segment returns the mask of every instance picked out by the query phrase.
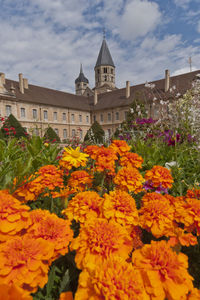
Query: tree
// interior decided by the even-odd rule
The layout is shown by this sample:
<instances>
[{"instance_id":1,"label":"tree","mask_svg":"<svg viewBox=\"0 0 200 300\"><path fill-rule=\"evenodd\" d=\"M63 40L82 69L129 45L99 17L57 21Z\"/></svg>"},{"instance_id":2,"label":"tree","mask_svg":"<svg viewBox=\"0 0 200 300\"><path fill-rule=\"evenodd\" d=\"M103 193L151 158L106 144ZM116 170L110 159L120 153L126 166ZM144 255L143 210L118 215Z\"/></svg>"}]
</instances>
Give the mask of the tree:
<instances>
[{"instance_id":1,"label":"tree","mask_svg":"<svg viewBox=\"0 0 200 300\"><path fill-rule=\"evenodd\" d=\"M60 142L60 138L59 137L53 129L53 128L49 126L46 131L44 137L47 141L52 142Z\"/></svg>"},{"instance_id":2,"label":"tree","mask_svg":"<svg viewBox=\"0 0 200 300\"><path fill-rule=\"evenodd\" d=\"M98 143L102 144L104 141L104 135L105 135L104 131L101 126L97 121L95 121L87 132L86 137L85 135L84 141L89 141L93 143Z\"/></svg>"},{"instance_id":3,"label":"tree","mask_svg":"<svg viewBox=\"0 0 200 300\"><path fill-rule=\"evenodd\" d=\"M21 126L20 122L19 122L11 113L5 121L1 129L1 131L4 137L6 138L10 136L12 136L18 138L23 137L27 137L28 135L28 134L25 129Z\"/></svg>"}]
</instances>

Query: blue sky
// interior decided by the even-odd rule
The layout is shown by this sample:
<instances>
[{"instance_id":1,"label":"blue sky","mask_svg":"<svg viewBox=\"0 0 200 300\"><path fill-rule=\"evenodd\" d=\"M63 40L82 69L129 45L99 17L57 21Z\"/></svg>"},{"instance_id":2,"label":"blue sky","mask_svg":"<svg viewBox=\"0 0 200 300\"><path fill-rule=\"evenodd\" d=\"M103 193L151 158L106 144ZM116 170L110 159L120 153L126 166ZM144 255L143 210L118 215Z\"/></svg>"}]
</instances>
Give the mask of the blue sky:
<instances>
[{"instance_id":1,"label":"blue sky","mask_svg":"<svg viewBox=\"0 0 200 300\"><path fill-rule=\"evenodd\" d=\"M94 68L102 41L104 26L106 30L106 39L116 67L116 85L120 88L125 86L126 79L130 81L132 85L163 78L165 69L169 69L172 75L189 72L188 58L192 56L192 70L200 69L200 0L68 0L0 0L0 39L1 43L0 50L0 72L5 72L7 78L18 80L18 73L22 73L33 84L66 91L74 93L74 81L78 76L81 62L82 63L85 76L89 79L90 87L94 87Z\"/></svg>"}]
</instances>

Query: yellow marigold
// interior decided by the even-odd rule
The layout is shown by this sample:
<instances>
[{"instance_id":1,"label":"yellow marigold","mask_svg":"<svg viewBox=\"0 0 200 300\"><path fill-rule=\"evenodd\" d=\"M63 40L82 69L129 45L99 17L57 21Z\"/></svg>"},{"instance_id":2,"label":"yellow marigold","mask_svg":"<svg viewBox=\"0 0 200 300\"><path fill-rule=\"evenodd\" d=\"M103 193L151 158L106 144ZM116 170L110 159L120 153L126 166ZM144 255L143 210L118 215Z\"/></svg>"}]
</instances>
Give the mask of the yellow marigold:
<instances>
[{"instance_id":1,"label":"yellow marigold","mask_svg":"<svg viewBox=\"0 0 200 300\"><path fill-rule=\"evenodd\" d=\"M161 195L156 193L149 193L142 198L143 207L139 210L139 218L140 226L145 229L152 232L153 235L158 238L164 235L168 236L172 231L173 233L174 225L174 209L169 203L168 199Z\"/></svg>"},{"instance_id":2,"label":"yellow marigold","mask_svg":"<svg viewBox=\"0 0 200 300\"><path fill-rule=\"evenodd\" d=\"M112 149L106 148L103 146L99 149L98 153L98 157L97 155L95 166L97 171L102 172L106 171L111 175L115 174L115 160L117 160L117 157L115 153Z\"/></svg>"},{"instance_id":3,"label":"yellow marigold","mask_svg":"<svg viewBox=\"0 0 200 300\"><path fill-rule=\"evenodd\" d=\"M73 295L71 291L66 291L68 292L64 292L60 294L60 296L59 300L73 300Z\"/></svg>"},{"instance_id":4,"label":"yellow marigold","mask_svg":"<svg viewBox=\"0 0 200 300\"><path fill-rule=\"evenodd\" d=\"M143 158L136 153L127 152L126 154L125 152L125 155L121 157L120 162L119 162L121 166L128 166L136 168L142 168Z\"/></svg>"},{"instance_id":5,"label":"yellow marigold","mask_svg":"<svg viewBox=\"0 0 200 300\"><path fill-rule=\"evenodd\" d=\"M47 189L50 191L56 190L54 189L59 188L64 188L63 181L63 171L61 170L57 167L53 165L48 165L41 167L34 175L30 176L28 180L24 182L22 186L17 189L14 194L14 196L23 202L32 201L38 200L37 199L37 197ZM53 191L52 194L53 196Z\"/></svg>"},{"instance_id":6,"label":"yellow marigold","mask_svg":"<svg viewBox=\"0 0 200 300\"><path fill-rule=\"evenodd\" d=\"M150 297L145 293L143 283L139 271L135 270L132 265L119 258L111 257L105 261L101 264L97 264L95 268L91 270L85 269L82 271L79 277L79 282L77 291L75 295L75 300L86 300L91 299L100 300L104 299L111 300L111 299L116 300L150 300Z\"/></svg>"},{"instance_id":7,"label":"yellow marigold","mask_svg":"<svg viewBox=\"0 0 200 300\"><path fill-rule=\"evenodd\" d=\"M142 191L143 189L143 185L144 179L137 169L132 167L124 167L120 169L116 175L113 181L117 186L119 189L127 191L133 192L136 194Z\"/></svg>"},{"instance_id":8,"label":"yellow marigold","mask_svg":"<svg viewBox=\"0 0 200 300\"><path fill-rule=\"evenodd\" d=\"M68 186L71 188L76 190L77 191L84 191L86 189L91 187L92 185L92 176L87 172L83 170L77 170L79 171L72 172L70 178L68 182Z\"/></svg>"},{"instance_id":9,"label":"yellow marigold","mask_svg":"<svg viewBox=\"0 0 200 300\"><path fill-rule=\"evenodd\" d=\"M51 245L45 241L41 239L33 239L27 234L21 237L16 237L0 245L0 283L11 284L13 283L22 288L31 292L35 292L38 286L43 287L47 283L48 279L48 260L52 257L53 253Z\"/></svg>"},{"instance_id":10,"label":"yellow marigold","mask_svg":"<svg viewBox=\"0 0 200 300\"><path fill-rule=\"evenodd\" d=\"M167 169L167 168L160 166L154 166L152 169L147 171L145 175L145 179L151 183L152 183L154 187L170 188L172 187L172 183L174 182L172 177L171 174L170 170Z\"/></svg>"},{"instance_id":11,"label":"yellow marigold","mask_svg":"<svg viewBox=\"0 0 200 300\"><path fill-rule=\"evenodd\" d=\"M187 256L182 253L176 254L165 241L156 242L152 241L150 245L148 244L144 245L141 249L135 250L132 255L132 261L135 267L140 273L143 279L144 286L147 293L152 299L159 300L169 299L167 300L180 300L185 299L187 294L193 287L192 282L193 278L189 274L187 270L188 264Z\"/></svg>"},{"instance_id":12,"label":"yellow marigold","mask_svg":"<svg viewBox=\"0 0 200 300\"><path fill-rule=\"evenodd\" d=\"M135 202L134 198L126 192L124 191L118 190L114 190L116 191L112 191L108 194L104 194L104 199L102 207L103 215L104 217L108 219L112 219L118 223L125 226L136 225L138 225L138 213Z\"/></svg>"},{"instance_id":13,"label":"yellow marigold","mask_svg":"<svg viewBox=\"0 0 200 300\"><path fill-rule=\"evenodd\" d=\"M70 227L70 221L60 218L56 215L44 210L42 214L40 210L34 210L30 212L30 213L33 224L28 228L27 232L35 239L41 238L46 241L50 244L54 252L51 259L54 260L61 255L65 255L68 251L68 247L69 243L73 238L73 232ZM38 212L38 217L37 215Z\"/></svg>"},{"instance_id":14,"label":"yellow marigold","mask_svg":"<svg viewBox=\"0 0 200 300\"><path fill-rule=\"evenodd\" d=\"M175 216L176 221L184 224L185 225L184 229L190 232L195 231L196 231L199 236L200 234L200 201L194 198L187 198L185 197L180 199L183 201L178 201L180 202L176 205Z\"/></svg>"},{"instance_id":15,"label":"yellow marigold","mask_svg":"<svg viewBox=\"0 0 200 300\"><path fill-rule=\"evenodd\" d=\"M125 155L126 153L130 151L130 146L125 142L127 141L121 140L113 140L110 146L108 147L114 150L115 152L121 156Z\"/></svg>"},{"instance_id":16,"label":"yellow marigold","mask_svg":"<svg viewBox=\"0 0 200 300\"><path fill-rule=\"evenodd\" d=\"M126 260L132 248L131 238L125 228L118 224L113 221L108 222L106 219L98 218L94 218L89 220L80 228L80 232L78 237L72 241L71 249L76 251L75 261L78 268L81 269L85 267L92 267L106 259L111 255L115 256L119 256Z\"/></svg>"},{"instance_id":17,"label":"yellow marigold","mask_svg":"<svg viewBox=\"0 0 200 300\"><path fill-rule=\"evenodd\" d=\"M17 286L14 285L0 284L0 300L32 300L33 298L25 291Z\"/></svg>"},{"instance_id":18,"label":"yellow marigold","mask_svg":"<svg viewBox=\"0 0 200 300\"><path fill-rule=\"evenodd\" d=\"M0 193L0 242L1 242L5 241L18 234L24 229L25 229L30 225L30 221L29 212L27 212L31 209L27 206L22 204L5 190L1 190Z\"/></svg>"},{"instance_id":19,"label":"yellow marigold","mask_svg":"<svg viewBox=\"0 0 200 300\"><path fill-rule=\"evenodd\" d=\"M68 148L64 148L65 152L64 150L62 157L59 162L60 166L69 170L73 167L77 168L81 166L85 166L87 162L89 155L84 153L80 152L80 148L78 147L75 149L74 149L70 147Z\"/></svg>"},{"instance_id":20,"label":"yellow marigold","mask_svg":"<svg viewBox=\"0 0 200 300\"><path fill-rule=\"evenodd\" d=\"M100 147L96 145L91 145L87 146L84 150L84 152L88 154L93 160L97 160L96 159L98 155L98 151L100 150Z\"/></svg>"},{"instance_id":21,"label":"yellow marigold","mask_svg":"<svg viewBox=\"0 0 200 300\"><path fill-rule=\"evenodd\" d=\"M100 216L102 203L102 199L96 192L92 191L84 191L86 192L81 192L79 193L69 201L68 207L64 210L62 212L70 221L74 219L78 222L78 221L82 224L83 222L84 224L86 220L91 218L94 217L96 218Z\"/></svg>"}]
</instances>

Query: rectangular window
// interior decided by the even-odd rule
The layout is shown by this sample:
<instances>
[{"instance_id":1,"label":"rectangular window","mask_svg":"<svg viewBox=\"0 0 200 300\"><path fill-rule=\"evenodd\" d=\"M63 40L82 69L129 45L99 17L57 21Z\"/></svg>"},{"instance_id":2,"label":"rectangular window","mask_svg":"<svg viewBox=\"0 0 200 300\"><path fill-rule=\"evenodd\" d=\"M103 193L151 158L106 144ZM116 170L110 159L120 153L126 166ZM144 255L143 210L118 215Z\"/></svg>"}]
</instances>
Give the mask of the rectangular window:
<instances>
[{"instance_id":1,"label":"rectangular window","mask_svg":"<svg viewBox=\"0 0 200 300\"><path fill-rule=\"evenodd\" d=\"M100 121L103 122L103 114L101 114L100 117Z\"/></svg>"},{"instance_id":2,"label":"rectangular window","mask_svg":"<svg viewBox=\"0 0 200 300\"><path fill-rule=\"evenodd\" d=\"M116 112L115 118L117 119L115 120L119 120L119 112Z\"/></svg>"},{"instance_id":3,"label":"rectangular window","mask_svg":"<svg viewBox=\"0 0 200 300\"><path fill-rule=\"evenodd\" d=\"M63 129L63 139L66 139L67 137L67 129Z\"/></svg>"},{"instance_id":4,"label":"rectangular window","mask_svg":"<svg viewBox=\"0 0 200 300\"><path fill-rule=\"evenodd\" d=\"M55 112L53 113L54 117L54 121L57 121L57 112Z\"/></svg>"},{"instance_id":5,"label":"rectangular window","mask_svg":"<svg viewBox=\"0 0 200 300\"><path fill-rule=\"evenodd\" d=\"M80 139L84 138L83 137L83 131L81 129L79 133L80 135Z\"/></svg>"},{"instance_id":6,"label":"rectangular window","mask_svg":"<svg viewBox=\"0 0 200 300\"><path fill-rule=\"evenodd\" d=\"M44 110L43 114L44 112L44 120L48 120L48 111L46 110Z\"/></svg>"},{"instance_id":7,"label":"rectangular window","mask_svg":"<svg viewBox=\"0 0 200 300\"><path fill-rule=\"evenodd\" d=\"M105 74L106 72L107 74L107 67L105 67L103 69Z\"/></svg>"},{"instance_id":8,"label":"rectangular window","mask_svg":"<svg viewBox=\"0 0 200 300\"><path fill-rule=\"evenodd\" d=\"M111 113L108 113L108 121L111 121Z\"/></svg>"},{"instance_id":9,"label":"rectangular window","mask_svg":"<svg viewBox=\"0 0 200 300\"><path fill-rule=\"evenodd\" d=\"M39 129L38 128L34 128L33 130L33 134L37 136L39 136Z\"/></svg>"},{"instance_id":10,"label":"rectangular window","mask_svg":"<svg viewBox=\"0 0 200 300\"><path fill-rule=\"evenodd\" d=\"M75 129L72 129L72 137L75 137Z\"/></svg>"},{"instance_id":11,"label":"rectangular window","mask_svg":"<svg viewBox=\"0 0 200 300\"><path fill-rule=\"evenodd\" d=\"M64 113L62 114L63 118L62 117L63 121L66 121L66 113Z\"/></svg>"},{"instance_id":12,"label":"rectangular window","mask_svg":"<svg viewBox=\"0 0 200 300\"><path fill-rule=\"evenodd\" d=\"M82 115L79 115L79 121L81 124L82 120Z\"/></svg>"},{"instance_id":13,"label":"rectangular window","mask_svg":"<svg viewBox=\"0 0 200 300\"><path fill-rule=\"evenodd\" d=\"M25 118L25 108L22 108L20 109L21 113L21 118Z\"/></svg>"},{"instance_id":14,"label":"rectangular window","mask_svg":"<svg viewBox=\"0 0 200 300\"><path fill-rule=\"evenodd\" d=\"M110 139L111 135L111 129L108 129L108 136Z\"/></svg>"},{"instance_id":15,"label":"rectangular window","mask_svg":"<svg viewBox=\"0 0 200 300\"><path fill-rule=\"evenodd\" d=\"M6 105L6 116L9 116L11 113L11 106L10 105Z\"/></svg>"},{"instance_id":16,"label":"rectangular window","mask_svg":"<svg viewBox=\"0 0 200 300\"><path fill-rule=\"evenodd\" d=\"M75 114L71 114L71 121L73 124L75 120L74 115Z\"/></svg>"},{"instance_id":17,"label":"rectangular window","mask_svg":"<svg viewBox=\"0 0 200 300\"><path fill-rule=\"evenodd\" d=\"M95 123L96 119L96 115L93 116L93 120Z\"/></svg>"},{"instance_id":18,"label":"rectangular window","mask_svg":"<svg viewBox=\"0 0 200 300\"><path fill-rule=\"evenodd\" d=\"M59 136L59 132L57 128L54 129L54 130L57 135Z\"/></svg>"},{"instance_id":19,"label":"rectangular window","mask_svg":"<svg viewBox=\"0 0 200 300\"><path fill-rule=\"evenodd\" d=\"M37 119L37 109L33 109L32 111L33 117L33 119Z\"/></svg>"},{"instance_id":20,"label":"rectangular window","mask_svg":"<svg viewBox=\"0 0 200 300\"><path fill-rule=\"evenodd\" d=\"M128 111L125 111L124 114L124 119L126 120L128 115Z\"/></svg>"},{"instance_id":21,"label":"rectangular window","mask_svg":"<svg viewBox=\"0 0 200 300\"><path fill-rule=\"evenodd\" d=\"M89 116L86 116L86 122L89 123Z\"/></svg>"}]
</instances>

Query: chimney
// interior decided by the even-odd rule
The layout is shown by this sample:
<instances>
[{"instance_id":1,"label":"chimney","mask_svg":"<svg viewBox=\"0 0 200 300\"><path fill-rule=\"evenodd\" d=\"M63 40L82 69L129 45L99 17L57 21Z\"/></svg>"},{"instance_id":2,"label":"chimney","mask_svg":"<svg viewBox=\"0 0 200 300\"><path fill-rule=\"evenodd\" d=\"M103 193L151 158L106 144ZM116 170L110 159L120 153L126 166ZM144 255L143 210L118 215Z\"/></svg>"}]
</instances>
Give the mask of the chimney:
<instances>
[{"instance_id":1,"label":"chimney","mask_svg":"<svg viewBox=\"0 0 200 300\"><path fill-rule=\"evenodd\" d=\"M98 101L98 96L96 88L94 91L94 105L96 105Z\"/></svg>"},{"instance_id":2,"label":"chimney","mask_svg":"<svg viewBox=\"0 0 200 300\"><path fill-rule=\"evenodd\" d=\"M170 72L167 68L167 70L165 70L165 91L166 93L169 89L170 83Z\"/></svg>"},{"instance_id":3,"label":"chimney","mask_svg":"<svg viewBox=\"0 0 200 300\"><path fill-rule=\"evenodd\" d=\"M0 73L1 81L4 86L5 83L5 73Z\"/></svg>"},{"instance_id":4,"label":"chimney","mask_svg":"<svg viewBox=\"0 0 200 300\"><path fill-rule=\"evenodd\" d=\"M23 78L23 81L24 89L28 89L28 79L27 78Z\"/></svg>"},{"instance_id":5,"label":"chimney","mask_svg":"<svg viewBox=\"0 0 200 300\"><path fill-rule=\"evenodd\" d=\"M15 94L15 88L12 82L11 85L10 89L12 94Z\"/></svg>"},{"instance_id":6,"label":"chimney","mask_svg":"<svg viewBox=\"0 0 200 300\"><path fill-rule=\"evenodd\" d=\"M24 88L23 79L23 75L21 72L19 75L19 88L21 93L24 94Z\"/></svg>"},{"instance_id":7,"label":"chimney","mask_svg":"<svg viewBox=\"0 0 200 300\"><path fill-rule=\"evenodd\" d=\"M130 96L130 81L126 81L126 98L129 98Z\"/></svg>"}]
</instances>

